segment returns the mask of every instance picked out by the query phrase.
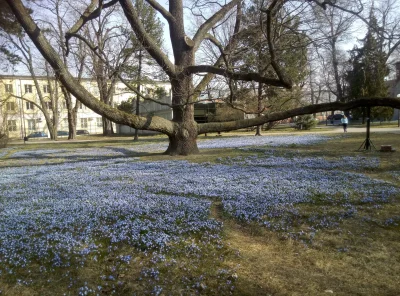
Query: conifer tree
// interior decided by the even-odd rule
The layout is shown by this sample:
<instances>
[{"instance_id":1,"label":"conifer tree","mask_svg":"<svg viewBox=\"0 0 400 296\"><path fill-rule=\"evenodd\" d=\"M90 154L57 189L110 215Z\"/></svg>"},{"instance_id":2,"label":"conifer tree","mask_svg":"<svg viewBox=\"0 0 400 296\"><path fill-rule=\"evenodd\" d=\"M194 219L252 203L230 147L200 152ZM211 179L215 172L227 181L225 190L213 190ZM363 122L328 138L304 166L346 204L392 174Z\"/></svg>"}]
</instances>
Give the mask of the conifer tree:
<instances>
[{"instance_id":1,"label":"conifer tree","mask_svg":"<svg viewBox=\"0 0 400 296\"><path fill-rule=\"evenodd\" d=\"M272 25L274 29L272 32L277 59L284 65L286 73L291 77L293 83L293 87L290 91L277 87L261 83L257 83L253 86L257 104L256 111L266 113L285 110L300 106L299 102L301 95L301 89L307 74L307 41L306 36L299 31L300 21L298 17L291 15L288 11L283 8L276 16ZM237 63L240 64L240 69L245 72L253 71L263 76L267 75L271 77L275 75L271 62L272 58L270 54L266 28L267 24L266 19L258 16L257 11L264 9L266 4L263 1L253 0L250 6L245 10L243 20L244 26L248 28L248 33L240 39L238 51L240 59ZM256 135L260 135L260 126L257 126Z\"/></svg>"},{"instance_id":2,"label":"conifer tree","mask_svg":"<svg viewBox=\"0 0 400 296\"><path fill-rule=\"evenodd\" d=\"M372 12L370 18L370 24L369 29L363 41L363 45L360 49L356 47L349 52L351 56L350 61L352 68L348 73L347 78L349 85L349 100L360 98L385 97L388 95L388 89L384 79L389 73L389 69L386 63L387 59L387 54L382 50L383 46L379 42L378 36L376 34L378 28L377 21ZM393 114L393 109L389 107L375 107L371 109L371 119L390 119ZM353 109L353 116L356 118L362 118L364 123L366 115L366 107L362 108Z\"/></svg>"},{"instance_id":3,"label":"conifer tree","mask_svg":"<svg viewBox=\"0 0 400 296\"><path fill-rule=\"evenodd\" d=\"M4 70L7 64L14 65L18 63L20 59L18 55L14 54L12 48L8 44L7 39L4 37L8 34L13 34L18 35L22 33L22 28L17 21L14 15L11 11L8 5L4 0L0 0L0 61L1 69Z\"/></svg>"}]
</instances>

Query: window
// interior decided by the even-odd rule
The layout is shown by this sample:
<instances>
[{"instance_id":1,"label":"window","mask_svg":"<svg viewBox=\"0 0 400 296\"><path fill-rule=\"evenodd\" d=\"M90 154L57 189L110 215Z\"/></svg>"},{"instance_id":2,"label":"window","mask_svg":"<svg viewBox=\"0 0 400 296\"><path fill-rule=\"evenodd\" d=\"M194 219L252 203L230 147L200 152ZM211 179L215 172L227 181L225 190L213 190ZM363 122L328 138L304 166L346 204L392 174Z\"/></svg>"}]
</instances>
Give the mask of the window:
<instances>
[{"instance_id":1,"label":"window","mask_svg":"<svg viewBox=\"0 0 400 296\"><path fill-rule=\"evenodd\" d=\"M36 130L36 120L34 119L29 119L31 120L27 120L28 124L28 129L29 131L33 131Z\"/></svg>"},{"instance_id":2,"label":"window","mask_svg":"<svg viewBox=\"0 0 400 296\"><path fill-rule=\"evenodd\" d=\"M92 92L94 96L99 96L99 89L95 87L93 88L93 92Z\"/></svg>"},{"instance_id":3,"label":"window","mask_svg":"<svg viewBox=\"0 0 400 296\"><path fill-rule=\"evenodd\" d=\"M103 127L103 123L102 118L98 117L99 118L96 118L97 127Z\"/></svg>"},{"instance_id":4,"label":"window","mask_svg":"<svg viewBox=\"0 0 400 296\"><path fill-rule=\"evenodd\" d=\"M67 118L63 118L62 120L62 124L64 127L68 127L68 119Z\"/></svg>"},{"instance_id":5,"label":"window","mask_svg":"<svg viewBox=\"0 0 400 296\"><path fill-rule=\"evenodd\" d=\"M31 84L26 84L24 85L25 91L25 93L32 93L32 90L33 88Z\"/></svg>"},{"instance_id":6,"label":"window","mask_svg":"<svg viewBox=\"0 0 400 296\"><path fill-rule=\"evenodd\" d=\"M46 93L50 93L50 86L48 85L43 85L43 92Z\"/></svg>"},{"instance_id":7,"label":"window","mask_svg":"<svg viewBox=\"0 0 400 296\"><path fill-rule=\"evenodd\" d=\"M6 107L7 107L7 111L15 111L15 102L7 102Z\"/></svg>"},{"instance_id":8,"label":"window","mask_svg":"<svg viewBox=\"0 0 400 296\"><path fill-rule=\"evenodd\" d=\"M87 128L88 126L88 118L81 118L81 128Z\"/></svg>"},{"instance_id":9,"label":"window","mask_svg":"<svg viewBox=\"0 0 400 296\"><path fill-rule=\"evenodd\" d=\"M45 101L45 108L49 110L52 110L52 102L51 101L47 101L46 103Z\"/></svg>"},{"instance_id":10,"label":"window","mask_svg":"<svg viewBox=\"0 0 400 296\"><path fill-rule=\"evenodd\" d=\"M83 109L83 104L80 102L78 102L79 109Z\"/></svg>"},{"instance_id":11,"label":"window","mask_svg":"<svg viewBox=\"0 0 400 296\"><path fill-rule=\"evenodd\" d=\"M13 85L11 84L5 84L5 92L8 93L12 93L13 91Z\"/></svg>"},{"instance_id":12,"label":"window","mask_svg":"<svg viewBox=\"0 0 400 296\"><path fill-rule=\"evenodd\" d=\"M7 121L8 131L17 131L17 121L15 120L9 120Z\"/></svg>"},{"instance_id":13,"label":"window","mask_svg":"<svg viewBox=\"0 0 400 296\"><path fill-rule=\"evenodd\" d=\"M26 102L26 109L29 110L33 110L34 109L34 105L33 102Z\"/></svg>"}]
</instances>

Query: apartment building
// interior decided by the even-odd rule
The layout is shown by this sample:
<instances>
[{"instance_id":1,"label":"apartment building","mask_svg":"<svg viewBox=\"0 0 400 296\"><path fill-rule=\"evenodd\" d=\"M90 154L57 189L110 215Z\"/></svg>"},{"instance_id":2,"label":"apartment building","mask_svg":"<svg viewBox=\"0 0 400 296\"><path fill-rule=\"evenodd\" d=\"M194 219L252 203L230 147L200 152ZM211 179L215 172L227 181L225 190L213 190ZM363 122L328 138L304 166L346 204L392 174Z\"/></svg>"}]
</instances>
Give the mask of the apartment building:
<instances>
[{"instance_id":1,"label":"apartment building","mask_svg":"<svg viewBox=\"0 0 400 296\"><path fill-rule=\"evenodd\" d=\"M50 80L46 77L37 77L38 87L40 87L42 94L45 99L45 105L41 106L37 89L31 76L0 76L0 125L8 133L10 138L22 138L34 132L44 132L49 134L45 119L42 111L37 107L40 106L46 108L52 117L52 105L54 101L50 99L52 95L58 97L58 105L56 109L59 115L58 131L68 131L67 110L67 106L58 83L54 80ZM103 130L102 117L91 110L78 101L77 129L87 130L91 134L100 134ZM172 118L172 110L167 106L162 106L155 103L142 102L140 109L142 114L151 113L168 119ZM117 106L122 102L137 96L125 86L122 82L118 82L115 86L113 98L113 106ZM163 88L166 95L162 101L167 103L171 101L171 87L169 82L158 82L154 84L147 84L142 87L142 92L147 95L151 95L157 88ZM82 79L81 83L90 93L99 98L99 91L95 80L91 79ZM114 131L132 130L131 129L120 126L114 126ZM73 105L77 101L73 97Z\"/></svg>"}]
</instances>

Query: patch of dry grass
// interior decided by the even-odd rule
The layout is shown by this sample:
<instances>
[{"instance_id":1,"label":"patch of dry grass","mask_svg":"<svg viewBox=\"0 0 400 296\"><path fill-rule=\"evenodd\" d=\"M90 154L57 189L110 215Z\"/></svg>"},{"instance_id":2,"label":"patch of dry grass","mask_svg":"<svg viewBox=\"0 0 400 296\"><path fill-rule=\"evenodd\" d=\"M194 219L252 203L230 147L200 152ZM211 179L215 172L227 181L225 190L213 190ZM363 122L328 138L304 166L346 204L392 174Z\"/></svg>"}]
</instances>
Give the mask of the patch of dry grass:
<instances>
[{"instance_id":1,"label":"patch of dry grass","mask_svg":"<svg viewBox=\"0 0 400 296\"><path fill-rule=\"evenodd\" d=\"M237 270L238 277L236 295L321 295L332 292L336 295L398 295L400 266L399 261L400 244L399 239L399 228L385 228L375 225L350 220L342 227L343 231L338 232L326 230L320 233L311 247L292 240L282 240L274 233L264 230L255 231L246 227L230 223L226 224L227 239L231 247L239 251L239 261L228 262L231 267L240 266Z\"/></svg>"}]
</instances>

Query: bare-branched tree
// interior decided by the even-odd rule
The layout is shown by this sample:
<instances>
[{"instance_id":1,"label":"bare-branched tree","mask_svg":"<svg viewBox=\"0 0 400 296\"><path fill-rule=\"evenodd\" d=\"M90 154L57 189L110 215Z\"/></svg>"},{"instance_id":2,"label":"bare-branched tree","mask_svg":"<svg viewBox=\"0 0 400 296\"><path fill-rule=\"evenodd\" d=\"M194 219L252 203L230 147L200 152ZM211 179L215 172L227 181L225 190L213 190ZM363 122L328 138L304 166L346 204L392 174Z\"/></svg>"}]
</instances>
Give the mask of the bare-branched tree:
<instances>
[{"instance_id":1,"label":"bare-branched tree","mask_svg":"<svg viewBox=\"0 0 400 296\"><path fill-rule=\"evenodd\" d=\"M185 24L184 6L182 0L170 0L168 9L154 0L145 0L164 17L168 24L173 53L173 62L146 31L131 0L92 0L81 16L71 28L66 37L67 45L83 26L114 5L120 5L135 35L147 51L168 76L172 87L172 101L173 117L172 121L157 117L143 117L126 113L111 107L92 96L72 75L59 55L50 44L23 4L21 0L6 0L17 19L41 53L53 68L65 88L90 109L115 122L136 128L157 131L169 136L169 146L166 153L171 155L180 154L190 154L198 152L196 139L199 134L218 131L226 131L258 125L299 115L331 110L344 110L354 108L362 105L366 106L383 105L400 108L400 100L395 98L375 98L356 100L349 102L336 102L310 105L282 111L272 112L266 115L254 118L223 122L197 124L194 119L194 104L197 100L199 94L216 75L235 81L250 81L281 88L292 89L293 83L275 47L273 36L274 20L285 7L290 6L302 5L304 10L316 5L325 8L329 6L354 14L359 12L338 6L337 1L305 0L301 1L287 0L270 0L261 12L265 17L268 48L272 76L263 76L255 72L244 72L239 69L227 67L223 60L234 46L237 34L245 34L246 27L242 29L239 22L235 22L235 27L227 44L221 47L221 56L212 64L196 64L196 54L205 40L212 38L209 33L229 15L238 18L241 14L235 13L242 2L238 0L221 3L217 1L208 3L208 8L203 6L202 11L211 11L209 15L202 13L203 21L192 36L188 36ZM203 73L203 79L195 86L193 77Z\"/></svg>"}]
</instances>

